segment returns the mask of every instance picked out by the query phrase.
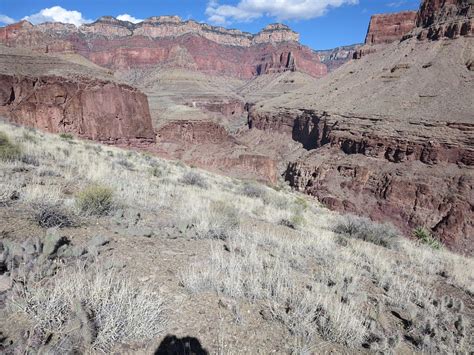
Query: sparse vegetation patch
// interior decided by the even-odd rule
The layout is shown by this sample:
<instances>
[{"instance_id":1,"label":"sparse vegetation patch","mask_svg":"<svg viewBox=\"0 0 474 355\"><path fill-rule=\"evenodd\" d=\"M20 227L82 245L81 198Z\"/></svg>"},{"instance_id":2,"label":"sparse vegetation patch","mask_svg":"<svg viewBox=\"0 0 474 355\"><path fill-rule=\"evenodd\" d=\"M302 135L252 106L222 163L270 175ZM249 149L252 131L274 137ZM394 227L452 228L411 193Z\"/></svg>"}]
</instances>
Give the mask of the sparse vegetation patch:
<instances>
[{"instance_id":1,"label":"sparse vegetation patch","mask_svg":"<svg viewBox=\"0 0 474 355\"><path fill-rule=\"evenodd\" d=\"M22 152L21 146L18 144L12 142L9 137L5 133L0 131L0 160L7 161L17 160L21 158Z\"/></svg>"}]
</instances>

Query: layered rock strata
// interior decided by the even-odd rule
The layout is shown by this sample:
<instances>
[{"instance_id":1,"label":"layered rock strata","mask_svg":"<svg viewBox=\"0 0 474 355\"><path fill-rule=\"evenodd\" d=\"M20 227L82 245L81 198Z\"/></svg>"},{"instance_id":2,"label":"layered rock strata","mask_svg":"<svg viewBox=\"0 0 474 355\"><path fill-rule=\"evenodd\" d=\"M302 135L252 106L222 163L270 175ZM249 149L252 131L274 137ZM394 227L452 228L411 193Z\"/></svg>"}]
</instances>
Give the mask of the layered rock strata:
<instances>
[{"instance_id":1,"label":"layered rock strata","mask_svg":"<svg viewBox=\"0 0 474 355\"><path fill-rule=\"evenodd\" d=\"M111 17L103 17L91 24L86 24L79 27L58 23L47 23L34 26L26 21L0 28L0 43L10 46L25 47L44 53L78 53L101 66L113 69L126 69L143 68L161 65L176 67L184 67L212 74L226 75L248 79L261 74L299 70L319 78L327 73L327 67L320 62L318 55L306 47L298 43L298 35L286 26L281 24L271 24L255 35L235 30L230 30L198 23L193 21L182 21L176 17L153 17L137 24L121 21Z\"/></svg>"}]
</instances>

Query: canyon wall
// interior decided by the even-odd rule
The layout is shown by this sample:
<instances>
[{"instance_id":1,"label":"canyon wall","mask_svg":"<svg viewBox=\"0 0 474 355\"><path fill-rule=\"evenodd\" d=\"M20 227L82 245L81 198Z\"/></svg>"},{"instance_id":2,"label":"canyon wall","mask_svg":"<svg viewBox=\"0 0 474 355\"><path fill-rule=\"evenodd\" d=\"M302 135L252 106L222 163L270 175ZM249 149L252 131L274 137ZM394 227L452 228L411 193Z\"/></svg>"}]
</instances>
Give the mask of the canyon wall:
<instances>
[{"instance_id":1,"label":"canyon wall","mask_svg":"<svg viewBox=\"0 0 474 355\"><path fill-rule=\"evenodd\" d=\"M288 134L296 141L300 142L308 152L295 161L289 162L283 176L295 189L316 197L329 208L342 212L363 215L382 222L390 221L408 236L415 227L426 226L447 245L456 250L467 253L474 253L474 246L470 237L474 234L473 216L474 179L470 171L474 166L474 151L469 144L470 137L474 132L474 123L442 124L438 127L428 124L418 123L423 127L424 135L435 137L434 130L441 130L450 138L443 142L438 138L427 139L400 133L388 135L376 129L364 130L369 117L350 117L311 110L284 110L276 112L264 112L252 108L249 123L252 128Z\"/></svg>"},{"instance_id":2,"label":"canyon wall","mask_svg":"<svg viewBox=\"0 0 474 355\"><path fill-rule=\"evenodd\" d=\"M455 38L461 36L474 36L474 2L470 0L426 0L421 5L417 20L417 24L419 28L417 35L418 39L429 39L434 40L442 38Z\"/></svg>"},{"instance_id":3,"label":"canyon wall","mask_svg":"<svg viewBox=\"0 0 474 355\"><path fill-rule=\"evenodd\" d=\"M298 43L298 34L282 24L273 24L254 35L236 30L230 30L190 21L182 21L177 17L151 17L137 24L118 20L111 17L103 17L91 24L86 24L79 27L60 23L47 23L34 26L26 21L0 28L0 43L13 47L25 47L43 53L78 53L98 65L113 69L124 69L143 68L161 65L169 67L184 67L212 74L227 75L245 79L249 79L260 74L298 70L319 78L327 73L327 67L320 62L318 55L306 47Z\"/></svg>"},{"instance_id":4,"label":"canyon wall","mask_svg":"<svg viewBox=\"0 0 474 355\"><path fill-rule=\"evenodd\" d=\"M23 76L0 74L0 115L6 117L12 122L36 128L55 133L71 133L80 137L91 139L107 143L131 145L136 146L154 142L155 138L151 122L146 96L137 90L128 86L86 77L71 79L55 76Z\"/></svg>"},{"instance_id":5,"label":"canyon wall","mask_svg":"<svg viewBox=\"0 0 474 355\"><path fill-rule=\"evenodd\" d=\"M377 44L390 43L402 39L402 37L416 27L417 13L416 11L406 11L397 13L372 15L365 41L365 44L370 45Z\"/></svg>"},{"instance_id":6,"label":"canyon wall","mask_svg":"<svg viewBox=\"0 0 474 355\"><path fill-rule=\"evenodd\" d=\"M453 250L472 255L474 251L474 151L473 147L474 125L474 70L474 39L468 30L472 19L472 1L445 1L425 0L416 18L418 26L392 43L382 43L363 46L372 53L350 62L316 83L273 99L258 102L250 109L249 124L250 128L285 134L300 143L305 152L289 162L283 174L286 180L296 189L316 197L331 209L367 216L382 222L391 222L407 235L411 235L413 229L420 226L426 228Z\"/></svg>"}]
</instances>

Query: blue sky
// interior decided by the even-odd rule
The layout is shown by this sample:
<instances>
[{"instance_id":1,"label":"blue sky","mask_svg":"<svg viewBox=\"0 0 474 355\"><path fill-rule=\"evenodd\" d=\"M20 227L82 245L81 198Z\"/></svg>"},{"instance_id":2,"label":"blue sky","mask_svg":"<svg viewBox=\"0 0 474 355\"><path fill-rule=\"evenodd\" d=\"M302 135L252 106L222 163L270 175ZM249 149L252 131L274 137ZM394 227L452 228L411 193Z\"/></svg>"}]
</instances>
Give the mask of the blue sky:
<instances>
[{"instance_id":1,"label":"blue sky","mask_svg":"<svg viewBox=\"0 0 474 355\"><path fill-rule=\"evenodd\" d=\"M140 20L151 16L166 15L177 15L185 19L192 19L199 21L255 33L268 24L275 22L284 22L301 35L301 42L315 49L323 49L363 42L371 14L418 9L420 0L132 0L69 0L65 1L37 0L0 0L0 25L26 18L32 22L40 22L52 19L78 24L94 20L103 15L117 16L122 15L124 19Z\"/></svg>"}]
</instances>

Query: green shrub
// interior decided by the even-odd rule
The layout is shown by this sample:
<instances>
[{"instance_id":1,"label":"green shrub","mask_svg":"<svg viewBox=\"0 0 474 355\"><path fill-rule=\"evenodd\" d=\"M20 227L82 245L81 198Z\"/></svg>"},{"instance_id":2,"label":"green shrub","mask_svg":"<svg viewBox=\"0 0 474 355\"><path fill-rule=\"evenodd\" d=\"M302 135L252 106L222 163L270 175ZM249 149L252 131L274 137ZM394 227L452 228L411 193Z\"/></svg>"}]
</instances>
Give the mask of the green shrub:
<instances>
[{"instance_id":1,"label":"green shrub","mask_svg":"<svg viewBox=\"0 0 474 355\"><path fill-rule=\"evenodd\" d=\"M22 150L20 145L13 143L10 139L4 132L0 132L0 160L6 161L10 161L17 160L21 159L22 154Z\"/></svg>"},{"instance_id":2,"label":"green shrub","mask_svg":"<svg viewBox=\"0 0 474 355\"><path fill-rule=\"evenodd\" d=\"M414 229L413 234L416 239L423 244L425 244L434 249L439 249L442 247L442 243L438 240L433 237L427 230L422 227L417 227L419 228Z\"/></svg>"},{"instance_id":3,"label":"green shrub","mask_svg":"<svg viewBox=\"0 0 474 355\"><path fill-rule=\"evenodd\" d=\"M62 133L58 135L60 136L60 138L67 140L71 140L75 137L70 133Z\"/></svg>"},{"instance_id":4,"label":"green shrub","mask_svg":"<svg viewBox=\"0 0 474 355\"><path fill-rule=\"evenodd\" d=\"M110 188L103 186L98 185L94 185L89 187L78 193L76 197L76 201L77 205L81 212L91 215L99 215L99 216L108 214L112 210L114 202L113 201L113 192Z\"/></svg>"},{"instance_id":5,"label":"green shrub","mask_svg":"<svg viewBox=\"0 0 474 355\"><path fill-rule=\"evenodd\" d=\"M333 228L333 231L344 236L361 240L392 249L397 247L398 243L398 232L392 225L386 224L381 224L374 222L369 219L352 215L346 215L340 217Z\"/></svg>"}]
</instances>

